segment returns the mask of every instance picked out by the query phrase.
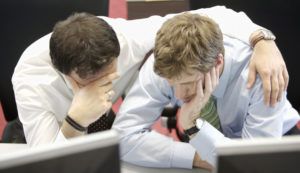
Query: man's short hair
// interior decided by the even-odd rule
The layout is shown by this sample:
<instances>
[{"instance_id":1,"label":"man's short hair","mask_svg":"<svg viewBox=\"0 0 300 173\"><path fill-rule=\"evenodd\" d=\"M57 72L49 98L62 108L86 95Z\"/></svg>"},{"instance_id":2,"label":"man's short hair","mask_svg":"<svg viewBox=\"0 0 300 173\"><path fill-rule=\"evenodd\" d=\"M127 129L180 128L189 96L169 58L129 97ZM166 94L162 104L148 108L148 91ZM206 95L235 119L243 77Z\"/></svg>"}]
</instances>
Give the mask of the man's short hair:
<instances>
[{"instance_id":1,"label":"man's short hair","mask_svg":"<svg viewBox=\"0 0 300 173\"><path fill-rule=\"evenodd\" d=\"M120 52L120 46L116 35L113 29L107 22L102 19L90 14L86 13L75 13L63 21L58 22L54 27L52 35L50 41L50 52L51 60L55 68L64 74L69 75L73 70L82 78L95 74L101 70L105 66L111 63L114 59L118 57Z\"/></svg>"},{"instance_id":2,"label":"man's short hair","mask_svg":"<svg viewBox=\"0 0 300 173\"><path fill-rule=\"evenodd\" d=\"M156 36L154 51L155 60L154 67L155 73L161 76L169 79L178 78L184 73L188 73L187 70L191 68L204 73L208 72L217 62L220 53L224 54L223 38L221 30L215 22L209 18L196 14L184 13L167 20L162 26Z\"/></svg>"}]
</instances>

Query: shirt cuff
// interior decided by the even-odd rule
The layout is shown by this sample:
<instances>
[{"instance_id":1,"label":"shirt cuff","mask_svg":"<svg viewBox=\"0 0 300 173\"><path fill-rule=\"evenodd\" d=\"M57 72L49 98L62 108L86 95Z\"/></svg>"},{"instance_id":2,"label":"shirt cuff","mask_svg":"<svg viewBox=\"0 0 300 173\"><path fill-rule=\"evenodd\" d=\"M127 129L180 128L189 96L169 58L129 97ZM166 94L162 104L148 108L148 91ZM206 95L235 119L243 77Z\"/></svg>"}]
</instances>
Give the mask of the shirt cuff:
<instances>
[{"instance_id":1,"label":"shirt cuff","mask_svg":"<svg viewBox=\"0 0 300 173\"><path fill-rule=\"evenodd\" d=\"M173 155L171 163L171 167L180 168L192 169L193 168L193 164L195 152L195 150L190 144L181 142L176 142L175 141L173 149L174 147Z\"/></svg>"},{"instance_id":2,"label":"shirt cuff","mask_svg":"<svg viewBox=\"0 0 300 173\"><path fill-rule=\"evenodd\" d=\"M223 134L213 127L210 123L206 122L205 122L201 129L197 134L197 135L193 137L190 141L190 144L194 147L196 148L197 152L201 158L209 163L213 166L215 166L215 156L216 158L215 146L216 142L222 141L223 140L227 140L227 139Z\"/></svg>"},{"instance_id":3,"label":"shirt cuff","mask_svg":"<svg viewBox=\"0 0 300 173\"><path fill-rule=\"evenodd\" d=\"M67 139L63 134L61 130L62 129L60 129L56 138L54 142L54 143L58 143L68 141Z\"/></svg>"}]
</instances>

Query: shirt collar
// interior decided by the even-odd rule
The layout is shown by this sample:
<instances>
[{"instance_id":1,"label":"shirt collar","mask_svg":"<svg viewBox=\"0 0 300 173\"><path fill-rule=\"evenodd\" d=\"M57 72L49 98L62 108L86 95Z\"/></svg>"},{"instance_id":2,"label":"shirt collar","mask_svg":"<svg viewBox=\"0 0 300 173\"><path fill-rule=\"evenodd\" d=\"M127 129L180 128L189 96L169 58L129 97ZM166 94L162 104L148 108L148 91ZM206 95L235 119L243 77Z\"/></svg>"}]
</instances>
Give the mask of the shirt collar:
<instances>
[{"instance_id":1,"label":"shirt collar","mask_svg":"<svg viewBox=\"0 0 300 173\"><path fill-rule=\"evenodd\" d=\"M225 54L224 61L224 67L223 72L219 80L219 84L218 85L213 93L213 97L214 96L218 98L222 98L224 94L225 90L227 86L230 75L231 64L231 60L230 58L226 58L226 56Z\"/></svg>"},{"instance_id":2,"label":"shirt collar","mask_svg":"<svg viewBox=\"0 0 300 173\"><path fill-rule=\"evenodd\" d=\"M64 81L65 82L67 87L71 90L72 90L72 86L71 85L64 74L60 72L58 72L62 77Z\"/></svg>"}]
</instances>

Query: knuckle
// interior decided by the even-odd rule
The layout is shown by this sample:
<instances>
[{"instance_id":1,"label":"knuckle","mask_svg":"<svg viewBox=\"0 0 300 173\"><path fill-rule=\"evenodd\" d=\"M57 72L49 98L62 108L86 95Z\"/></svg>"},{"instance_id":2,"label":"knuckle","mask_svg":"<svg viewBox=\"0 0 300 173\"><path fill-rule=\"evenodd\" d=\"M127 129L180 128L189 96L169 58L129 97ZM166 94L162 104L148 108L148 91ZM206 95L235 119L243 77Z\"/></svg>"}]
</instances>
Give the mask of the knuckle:
<instances>
[{"instance_id":1,"label":"knuckle","mask_svg":"<svg viewBox=\"0 0 300 173\"><path fill-rule=\"evenodd\" d=\"M282 81L279 82L279 87L282 88L284 87L284 82Z\"/></svg>"},{"instance_id":2,"label":"knuckle","mask_svg":"<svg viewBox=\"0 0 300 173\"><path fill-rule=\"evenodd\" d=\"M286 80L289 81L289 75L287 73L286 78Z\"/></svg>"},{"instance_id":3,"label":"knuckle","mask_svg":"<svg viewBox=\"0 0 300 173\"><path fill-rule=\"evenodd\" d=\"M270 87L266 87L264 90L265 92L270 93L271 92L271 88Z\"/></svg>"},{"instance_id":4,"label":"knuckle","mask_svg":"<svg viewBox=\"0 0 300 173\"><path fill-rule=\"evenodd\" d=\"M273 101L277 99L277 95L272 95L271 97L271 101L273 102L275 102Z\"/></svg>"},{"instance_id":5,"label":"knuckle","mask_svg":"<svg viewBox=\"0 0 300 173\"><path fill-rule=\"evenodd\" d=\"M110 90L110 93L113 97L115 94L116 93L112 90Z\"/></svg>"},{"instance_id":6,"label":"knuckle","mask_svg":"<svg viewBox=\"0 0 300 173\"><path fill-rule=\"evenodd\" d=\"M268 70L263 70L262 73L263 76L270 76L271 72Z\"/></svg>"},{"instance_id":7,"label":"knuckle","mask_svg":"<svg viewBox=\"0 0 300 173\"><path fill-rule=\"evenodd\" d=\"M277 87L275 87L272 92L275 94L277 94L279 92L279 88Z\"/></svg>"},{"instance_id":8,"label":"knuckle","mask_svg":"<svg viewBox=\"0 0 300 173\"><path fill-rule=\"evenodd\" d=\"M205 93L210 93L212 91L212 87L209 87L207 88Z\"/></svg>"},{"instance_id":9,"label":"knuckle","mask_svg":"<svg viewBox=\"0 0 300 173\"><path fill-rule=\"evenodd\" d=\"M276 74L278 71L278 69L274 68L272 68L271 71L272 74Z\"/></svg>"}]
</instances>

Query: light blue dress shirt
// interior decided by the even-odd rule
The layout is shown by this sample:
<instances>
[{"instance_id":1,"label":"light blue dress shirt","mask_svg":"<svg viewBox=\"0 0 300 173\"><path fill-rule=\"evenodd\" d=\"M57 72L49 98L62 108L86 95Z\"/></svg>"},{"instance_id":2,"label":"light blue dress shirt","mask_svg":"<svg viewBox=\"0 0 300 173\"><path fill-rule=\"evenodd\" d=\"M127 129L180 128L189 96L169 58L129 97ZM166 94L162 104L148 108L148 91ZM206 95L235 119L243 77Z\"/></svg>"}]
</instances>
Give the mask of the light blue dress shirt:
<instances>
[{"instance_id":1,"label":"light blue dress shirt","mask_svg":"<svg viewBox=\"0 0 300 173\"><path fill-rule=\"evenodd\" d=\"M121 138L121 158L126 161L139 165L157 167L181 167L185 168L192 167L193 160L196 149L201 158L214 165L214 159L215 153L214 144L219 141L231 138L277 137L281 137L286 132L294 126L299 120L299 115L286 98L285 92L281 101L277 103L274 108L264 106L262 82L258 74L255 85L250 89L246 89L247 80L249 68L249 61L253 50L248 45L241 41L224 35L225 56L224 61L224 69L219 81L219 84L213 94L216 102L222 128L223 134L218 131L208 123L205 123L201 130L190 142L192 145L185 143L177 142L158 133L150 130L152 125L158 120L163 109L168 103L181 106L184 102L175 98L174 89L170 86L166 80L160 77L153 72L153 65L154 59L152 55L143 67L137 80L123 103L115 121L113 128L119 131Z\"/></svg>"},{"instance_id":2,"label":"light blue dress shirt","mask_svg":"<svg viewBox=\"0 0 300 173\"><path fill-rule=\"evenodd\" d=\"M190 142L197 150L201 158L209 162L210 164L215 165L215 151L214 144L223 140L228 140L228 138L244 138L267 137L280 137L293 127L294 127L299 120L299 114L291 105L286 96L286 92L283 93L282 101L276 103L274 108L264 106L264 97L261 78L258 74L256 77L257 79L255 85L250 89L246 89L249 67L249 60L253 50L247 45L235 39L224 36L225 56L225 61L224 70L219 80L219 84L213 94L215 99L222 128L223 134L218 131L208 123L204 124L200 131Z\"/></svg>"}]
</instances>

